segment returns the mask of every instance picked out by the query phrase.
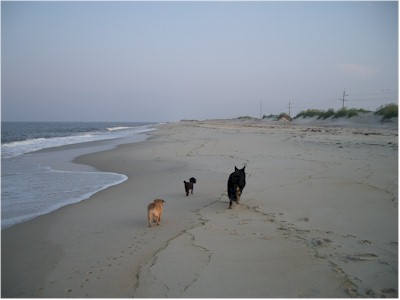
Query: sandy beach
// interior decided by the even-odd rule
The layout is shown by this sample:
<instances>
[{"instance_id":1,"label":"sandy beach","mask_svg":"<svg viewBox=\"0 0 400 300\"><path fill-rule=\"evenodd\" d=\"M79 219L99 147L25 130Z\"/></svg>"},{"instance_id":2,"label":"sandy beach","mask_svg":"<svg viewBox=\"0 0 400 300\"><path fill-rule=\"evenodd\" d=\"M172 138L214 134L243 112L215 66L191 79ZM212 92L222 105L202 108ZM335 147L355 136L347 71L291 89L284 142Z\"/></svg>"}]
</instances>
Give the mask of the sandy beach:
<instances>
[{"instance_id":1,"label":"sandy beach","mask_svg":"<svg viewBox=\"0 0 400 300\"><path fill-rule=\"evenodd\" d=\"M114 149L82 156L74 161L100 170L128 175L127 181L99 192L89 199L15 226L2 230L2 297L97 297L136 297L141 298L176 297L263 297L307 297L398 297L398 128L322 127L284 123L269 124L244 120L217 120L213 121L185 121L160 125L146 141L118 146ZM226 191L227 178L236 165L239 169L246 165L246 184L240 203L228 209L229 202ZM156 198L165 199L164 215L160 226L148 227L146 206ZM186 197L183 181L195 176L194 194Z\"/></svg>"}]
</instances>

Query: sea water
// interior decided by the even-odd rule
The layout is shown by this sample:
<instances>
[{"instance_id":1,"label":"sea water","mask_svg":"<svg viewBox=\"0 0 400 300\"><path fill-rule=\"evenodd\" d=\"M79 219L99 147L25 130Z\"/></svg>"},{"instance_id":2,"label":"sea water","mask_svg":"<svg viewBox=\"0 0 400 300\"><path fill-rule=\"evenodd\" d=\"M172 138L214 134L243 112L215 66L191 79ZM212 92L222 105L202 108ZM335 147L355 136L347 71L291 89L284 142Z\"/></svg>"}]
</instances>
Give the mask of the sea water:
<instances>
[{"instance_id":1,"label":"sea water","mask_svg":"<svg viewBox=\"0 0 400 300\"><path fill-rule=\"evenodd\" d=\"M99 151L110 149L121 143L136 142L146 139L143 133L153 130L154 123L53 123L2 122L1 162L1 227L6 228L53 211L63 206L78 202L88 198L95 193L110 186L115 185L127 180L127 175L105 172L101 172L89 167L76 167L71 162L76 156ZM77 144L72 149L39 153L34 151L73 144ZM89 142L100 141L95 144Z\"/></svg>"}]
</instances>

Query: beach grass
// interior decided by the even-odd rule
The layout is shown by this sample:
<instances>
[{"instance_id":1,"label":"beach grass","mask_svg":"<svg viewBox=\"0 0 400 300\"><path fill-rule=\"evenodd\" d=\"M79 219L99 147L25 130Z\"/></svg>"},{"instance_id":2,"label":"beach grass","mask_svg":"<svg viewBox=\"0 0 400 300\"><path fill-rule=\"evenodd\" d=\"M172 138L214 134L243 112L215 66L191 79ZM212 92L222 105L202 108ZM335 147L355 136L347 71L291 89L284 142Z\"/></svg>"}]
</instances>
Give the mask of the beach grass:
<instances>
[{"instance_id":1,"label":"beach grass","mask_svg":"<svg viewBox=\"0 0 400 300\"><path fill-rule=\"evenodd\" d=\"M390 119L394 117L398 117L398 105L394 103L391 104L383 105L378 108L375 113L375 115L378 115L382 116L382 120L385 120Z\"/></svg>"},{"instance_id":2,"label":"beach grass","mask_svg":"<svg viewBox=\"0 0 400 300\"><path fill-rule=\"evenodd\" d=\"M340 118L349 118L353 117L358 116L365 113L370 113L370 111L364 109L350 108L343 108L339 110L335 111L335 110L331 108L326 111L315 109L310 109L303 111L296 115L293 119L304 118L310 118L317 117L317 119L326 119L331 118L335 119ZM375 112L375 113L380 115L387 116L386 118L389 119L393 117L397 117L397 104L394 108L392 105L388 105L388 107L385 106Z\"/></svg>"}]
</instances>

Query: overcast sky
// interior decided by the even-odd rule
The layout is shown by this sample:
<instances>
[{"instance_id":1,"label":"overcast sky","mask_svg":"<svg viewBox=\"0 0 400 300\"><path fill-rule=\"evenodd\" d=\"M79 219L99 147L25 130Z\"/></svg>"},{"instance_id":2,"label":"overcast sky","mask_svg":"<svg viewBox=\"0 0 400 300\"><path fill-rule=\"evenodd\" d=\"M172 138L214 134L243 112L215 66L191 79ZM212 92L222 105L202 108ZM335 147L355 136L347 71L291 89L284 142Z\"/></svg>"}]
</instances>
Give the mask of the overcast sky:
<instances>
[{"instance_id":1,"label":"overcast sky","mask_svg":"<svg viewBox=\"0 0 400 300\"><path fill-rule=\"evenodd\" d=\"M292 115L309 108L325 109L341 107L343 92L346 87L346 106L374 110L382 104L398 102L398 2L60 2L7 2L1 1L1 35L2 121L176 121L183 119L229 118L247 115L259 117L262 102L262 114L277 114L287 112L290 100Z\"/></svg>"}]
</instances>

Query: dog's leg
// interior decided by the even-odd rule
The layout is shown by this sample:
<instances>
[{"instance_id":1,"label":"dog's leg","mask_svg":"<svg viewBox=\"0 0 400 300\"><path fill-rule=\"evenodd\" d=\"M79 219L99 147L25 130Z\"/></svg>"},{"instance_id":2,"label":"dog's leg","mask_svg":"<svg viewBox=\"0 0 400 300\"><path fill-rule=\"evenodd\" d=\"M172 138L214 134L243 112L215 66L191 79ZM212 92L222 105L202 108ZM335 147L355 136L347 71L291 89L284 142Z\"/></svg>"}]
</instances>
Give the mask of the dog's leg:
<instances>
[{"instance_id":1,"label":"dog's leg","mask_svg":"<svg viewBox=\"0 0 400 300\"><path fill-rule=\"evenodd\" d=\"M187 196L189 195L189 191L188 182L184 181L184 185L186 193L186 197Z\"/></svg>"},{"instance_id":2,"label":"dog's leg","mask_svg":"<svg viewBox=\"0 0 400 300\"><path fill-rule=\"evenodd\" d=\"M238 186L236 189L236 203L238 204L240 200L241 192L240 188Z\"/></svg>"},{"instance_id":3,"label":"dog's leg","mask_svg":"<svg viewBox=\"0 0 400 300\"><path fill-rule=\"evenodd\" d=\"M149 213L148 218L149 227L151 227L152 219L151 215Z\"/></svg>"},{"instance_id":4,"label":"dog's leg","mask_svg":"<svg viewBox=\"0 0 400 300\"><path fill-rule=\"evenodd\" d=\"M229 209L233 208L232 207L232 201L233 203L232 198L229 198L230 202L229 205Z\"/></svg>"}]
</instances>

